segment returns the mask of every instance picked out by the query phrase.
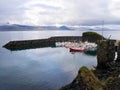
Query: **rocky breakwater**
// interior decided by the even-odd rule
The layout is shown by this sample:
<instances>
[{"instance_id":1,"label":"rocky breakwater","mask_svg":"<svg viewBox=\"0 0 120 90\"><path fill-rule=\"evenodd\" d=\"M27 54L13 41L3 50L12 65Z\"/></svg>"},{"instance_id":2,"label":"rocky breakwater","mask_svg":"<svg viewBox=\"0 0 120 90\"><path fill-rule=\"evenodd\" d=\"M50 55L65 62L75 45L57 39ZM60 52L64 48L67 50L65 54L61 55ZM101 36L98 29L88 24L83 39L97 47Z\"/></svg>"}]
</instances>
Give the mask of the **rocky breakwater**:
<instances>
[{"instance_id":1,"label":"rocky breakwater","mask_svg":"<svg viewBox=\"0 0 120 90\"><path fill-rule=\"evenodd\" d=\"M56 44L54 43L59 42L63 42L72 41L70 42L77 41L81 41L82 40L81 36L61 36L57 37L51 37L46 39L42 39L30 40L26 40L12 41L9 42L2 47L4 47L12 51L17 50L22 50L35 48L48 47L56 47Z\"/></svg>"},{"instance_id":2,"label":"rocky breakwater","mask_svg":"<svg viewBox=\"0 0 120 90\"><path fill-rule=\"evenodd\" d=\"M82 67L79 71L77 76L70 84L63 87L58 90L120 90L120 60L119 62L120 58L119 59L120 51L120 44L119 44L117 52L118 52L118 56L117 60L114 60L115 54L115 47L114 45L115 41L113 40L108 40L101 42L98 47L97 57L97 61L98 63L95 69L94 70L90 70L86 67Z\"/></svg>"},{"instance_id":3,"label":"rocky breakwater","mask_svg":"<svg viewBox=\"0 0 120 90\"><path fill-rule=\"evenodd\" d=\"M3 47L7 48L7 49L12 51L17 50L22 50L34 48L48 47L55 47L55 41L47 39L40 39L36 40L27 40L15 41L11 41L4 45Z\"/></svg>"}]
</instances>

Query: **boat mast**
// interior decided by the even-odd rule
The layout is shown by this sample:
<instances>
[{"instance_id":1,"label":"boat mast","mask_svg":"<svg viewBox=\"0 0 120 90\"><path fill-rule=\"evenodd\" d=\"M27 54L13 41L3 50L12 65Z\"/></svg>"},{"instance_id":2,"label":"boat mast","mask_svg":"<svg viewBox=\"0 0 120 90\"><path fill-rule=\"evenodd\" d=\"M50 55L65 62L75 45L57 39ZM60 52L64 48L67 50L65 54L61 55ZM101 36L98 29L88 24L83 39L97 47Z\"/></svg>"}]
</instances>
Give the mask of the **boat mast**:
<instances>
[{"instance_id":1,"label":"boat mast","mask_svg":"<svg viewBox=\"0 0 120 90\"><path fill-rule=\"evenodd\" d=\"M104 23L104 19L102 22L102 42L103 40L103 35Z\"/></svg>"}]
</instances>

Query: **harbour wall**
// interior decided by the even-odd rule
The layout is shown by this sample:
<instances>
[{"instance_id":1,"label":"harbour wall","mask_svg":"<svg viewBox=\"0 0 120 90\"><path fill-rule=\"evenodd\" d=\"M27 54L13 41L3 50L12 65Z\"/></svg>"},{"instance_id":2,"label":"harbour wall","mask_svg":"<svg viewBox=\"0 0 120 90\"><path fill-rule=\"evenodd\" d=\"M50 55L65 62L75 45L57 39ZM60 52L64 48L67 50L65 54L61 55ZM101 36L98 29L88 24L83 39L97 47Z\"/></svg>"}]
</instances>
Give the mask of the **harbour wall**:
<instances>
[{"instance_id":1,"label":"harbour wall","mask_svg":"<svg viewBox=\"0 0 120 90\"><path fill-rule=\"evenodd\" d=\"M22 50L35 48L50 47L56 47L55 43L58 42L68 42L66 41L75 42L83 40L82 39L82 37L80 36L61 36L59 37L51 37L46 39L42 39L28 40L13 41L11 41L9 42L2 47L4 47L12 51L17 50Z\"/></svg>"}]
</instances>

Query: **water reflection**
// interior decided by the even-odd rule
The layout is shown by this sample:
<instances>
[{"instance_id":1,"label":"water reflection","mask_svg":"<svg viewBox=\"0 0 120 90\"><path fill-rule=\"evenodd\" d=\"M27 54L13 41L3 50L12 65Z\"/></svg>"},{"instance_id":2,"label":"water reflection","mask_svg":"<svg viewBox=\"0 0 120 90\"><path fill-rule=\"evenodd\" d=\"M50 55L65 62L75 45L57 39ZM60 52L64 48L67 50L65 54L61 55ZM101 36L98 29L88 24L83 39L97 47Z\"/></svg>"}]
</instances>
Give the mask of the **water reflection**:
<instances>
[{"instance_id":1,"label":"water reflection","mask_svg":"<svg viewBox=\"0 0 120 90\"><path fill-rule=\"evenodd\" d=\"M50 89L51 90L55 90L60 87L65 85L72 81L73 79L76 75L80 67L84 65L90 67L96 64L95 58L91 57L92 58L89 58L82 53L76 54L72 55L74 54L69 53L69 50L65 48L60 47L58 48L53 48L47 47L49 48L44 48L34 49L19 51L9 52L6 50L4 50L4 53L0 53L1 60L0 61L0 87L1 85L0 89L9 90L38 90L38 89L42 90L46 90Z\"/></svg>"},{"instance_id":2,"label":"water reflection","mask_svg":"<svg viewBox=\"0 0 120 90\"><path fill-rule=\"evenodd\" d=\"M97 54L97 50L93 51L85 51L84 54L91 56L96 56Z\"/></svg>"},{"instance_id":3,"label":"water reflection","mask_svg":"<svg viewBox=\"0 0 120 90\"><path fill-rule=\"evenodd\" d=\"M82 53L88 56L96 56L97 55L97 51L87 51L83 52L70 52L71 54Z\"/></svg>"}]
</instances>

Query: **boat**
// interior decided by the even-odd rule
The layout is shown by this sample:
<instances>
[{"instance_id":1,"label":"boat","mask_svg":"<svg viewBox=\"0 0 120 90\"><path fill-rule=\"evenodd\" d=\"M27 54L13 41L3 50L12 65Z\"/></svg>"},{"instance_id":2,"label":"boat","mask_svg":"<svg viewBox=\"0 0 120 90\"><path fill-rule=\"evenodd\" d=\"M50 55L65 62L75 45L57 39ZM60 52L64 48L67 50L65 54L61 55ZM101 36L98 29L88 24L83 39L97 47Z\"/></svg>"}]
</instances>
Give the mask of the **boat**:
<instances>
[{"instance_id":1,"label":"boat","mask_svg":"<svg viewBox=\"0 0 120 90\"><path fill-rule=\"evenodd\" d=\"M97 44L88 42L86 41L87 42L83 42L79 41L81 42L56 42L56 47L65 47L70 49L70 52L78 52L91 51L95 51L97 48Z\"/></svg>"},{"instance_id":2,"label":"boat","mask_svg":"<svg viewBox=\"0 0 120 90\"><path fill-rule=\"evenodd\" d=\"M84 48L70 48L70 52L84 52L85 51Z\"/></svg>"},{"instance_id":3,"label":"boat","mask_svg":"<svg viewBox=\"0 0 120 90\"><path fill-rule=\"evenodd\" d=\"M96 51L97 49L97 44L93 43L88 44L90 45L86 45L85 50L86 51Z\"/></svg>"},{"instance_id":4,"label":"boat","mask_svg":"<svg viewBox=\"0 0 120 90\"><path fill-rule=\"evenodd\" d=\"M82 43L78 46L70 47L69 50L70 48L70 52L83 52L92 51L96 51L97 49L97 44L93 43L92 43L84 42L86 43Z\"/></svg>"}]
</instances>

